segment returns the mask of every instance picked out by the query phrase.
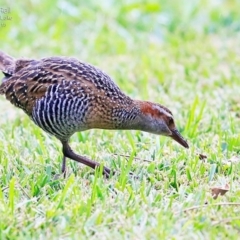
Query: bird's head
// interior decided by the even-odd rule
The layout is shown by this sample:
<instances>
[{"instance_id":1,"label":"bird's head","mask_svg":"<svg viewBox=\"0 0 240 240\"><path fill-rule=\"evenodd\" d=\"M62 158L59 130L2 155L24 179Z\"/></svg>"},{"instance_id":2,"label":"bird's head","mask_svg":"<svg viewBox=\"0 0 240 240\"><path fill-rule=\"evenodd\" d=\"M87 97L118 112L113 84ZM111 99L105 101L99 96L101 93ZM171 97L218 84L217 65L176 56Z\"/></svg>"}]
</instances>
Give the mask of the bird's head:
<instances>
[{"instance_id":1,"label":"bird's head","mask_svg":"<svg viewBox=\"0 0 240 240\"><path fill-rule=\"evenodd\" d=\"M139 128L138 129L148 132L160 135L162 135L170 137L186 148L189 148L187 141L183 138L177 129L174 121L173 116L170 110L163 106L159 104L148 102L142 101L138 101L140 112L138 119L136 119L138 123Z\"/></svg>"}]
</instances>

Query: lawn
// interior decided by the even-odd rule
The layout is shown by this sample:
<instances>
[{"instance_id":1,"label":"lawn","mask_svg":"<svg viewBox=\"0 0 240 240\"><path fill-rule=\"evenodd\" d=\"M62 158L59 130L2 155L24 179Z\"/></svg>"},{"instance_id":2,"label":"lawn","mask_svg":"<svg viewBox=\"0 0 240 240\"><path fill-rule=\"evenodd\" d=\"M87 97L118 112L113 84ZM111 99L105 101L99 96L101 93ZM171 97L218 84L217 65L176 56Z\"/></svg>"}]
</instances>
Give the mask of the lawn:
<instances>
[{"instance_id":1,"label":"lawn","mask_svg":"<svg viewBox=\"0 0 240 240\"><path fill-rule=\"evenodd\" d=\"M1 50L7 52L15 57L36 58L58 55L73 56L97 66L110 75L123 91L133 98L158 102L168 107L173 112L177 126L190 145L190 149L185 149L168 138L137 131L119 131L93 130L77 133L71 139L71 145L76 152L88 156L120 173L107 180L98 172L69 160L67 163L68 171L66 179L54 177L60 172L62 155L60 142L36 127L23 112L13 106L1 95L0 105L0 239L238 239L240 234L240 32L239 1L230 0L190 1L139 0L117 1L38 0L14 1L3 0L0 4L0 34ZM214 197L211 188L222 188L228 190L225 195ZM207 158L201 159L198 154L204 154ZM129 176L130 171L138 178Z\"/></svg>"}]
</instances>

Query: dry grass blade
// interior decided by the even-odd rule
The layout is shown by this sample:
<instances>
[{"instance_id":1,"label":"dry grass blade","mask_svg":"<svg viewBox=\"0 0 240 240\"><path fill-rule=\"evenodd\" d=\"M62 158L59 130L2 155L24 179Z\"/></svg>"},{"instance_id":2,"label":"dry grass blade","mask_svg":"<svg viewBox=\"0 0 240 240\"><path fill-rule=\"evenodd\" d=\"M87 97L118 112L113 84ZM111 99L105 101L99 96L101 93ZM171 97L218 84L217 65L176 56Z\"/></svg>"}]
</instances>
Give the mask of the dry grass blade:
<instances>
[{"instance_id":1,"label":"dry grass blade","mask_svg":"<svg viewBox=\"0 0 240 240\"><path fill-rule=\"evenodd\" d=\"M143 159L138 157L134 157L134 160L146 161L147 162L153 162L151 160ZM126 158L130 158L130 155L118 154L112 154L115 156L120 156Z\"/></svg>"},{"instance_id":2,"label":"dry grass blade","mask_svg":"<svg viewBox=\"0 0 240 240\"><path fill-rule=\"evenodd\" d=\"M184 210L178 211L174 214L178 214L183 212L185 213L190 211L197 210L203 208L215 206L240 206L240 202L234 202L236 203L230 202L221 202L223 203L207 204L203 205L199 205L183 209Z\"/></svg>"},{"instance_id":3,"label":"dry grass blade","mask_svg":"<svg viewBox=\"0 0 240 240\"><path fill-rule=\"evenodd\" d=\"M227 218L216 221L211 224L214 225L218 225L223 223L224 224L230 223L231 222L235 220L240 220L240 217L233 217L231 218Z\"/></svg>"}]
</instances>

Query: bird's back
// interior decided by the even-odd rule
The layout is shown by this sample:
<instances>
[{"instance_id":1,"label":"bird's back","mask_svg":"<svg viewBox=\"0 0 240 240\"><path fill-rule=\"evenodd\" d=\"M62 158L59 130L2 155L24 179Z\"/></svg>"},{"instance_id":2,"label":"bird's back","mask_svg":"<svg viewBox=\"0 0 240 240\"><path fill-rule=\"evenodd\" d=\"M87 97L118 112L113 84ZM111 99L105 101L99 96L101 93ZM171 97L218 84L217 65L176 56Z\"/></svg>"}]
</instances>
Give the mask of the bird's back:
<instances>
[{"instance_id":1,"label":"bird's back","mask_svg":"<svg viewBox=\"0 0 240 240\"><path fill-rule=\"evenodd\" d=\"M14 68L6 81L4 81L0 87L0 93L5 94L8 100L15 105L23 109L29 114L31 114L34 103L37 99L39 99L45 95L50 86L56 85L60 85L65 88L69 87L72 92L76 91L80 86L87 89L91 88L92 91L97 95L105 92L106 96L113 100L117 100L121 101L127 97L120 90L116 84L112 81L110 77L95 67L85 63L83 63L73 58L52 57L50 58L46 58L39 60L16 60Z\"/></svg>"},{"instance_id":2,"label":"bird's back","mask_svg":"<svg viewBox=\"0 0 240 240\"><path fill-rule=\"evenodd\" d=\"M117 110L119 105L129 106L133 101L125 95L111 79L110 77L95 67L72 58L58 57L52 57L39 60L17 60L7 65L11 67L11 71L5 70L5 80L0 87L0 93L5 95L8 100L16 106L24 110L34 121L38 125L46 131L53 134L59 138L68 137L76 131L88 129L94 127L95 121L102 120L98 127L114 128L114 126L106 126L112 122L113 107L115 104Z\"/></svg>"}]
</instances>

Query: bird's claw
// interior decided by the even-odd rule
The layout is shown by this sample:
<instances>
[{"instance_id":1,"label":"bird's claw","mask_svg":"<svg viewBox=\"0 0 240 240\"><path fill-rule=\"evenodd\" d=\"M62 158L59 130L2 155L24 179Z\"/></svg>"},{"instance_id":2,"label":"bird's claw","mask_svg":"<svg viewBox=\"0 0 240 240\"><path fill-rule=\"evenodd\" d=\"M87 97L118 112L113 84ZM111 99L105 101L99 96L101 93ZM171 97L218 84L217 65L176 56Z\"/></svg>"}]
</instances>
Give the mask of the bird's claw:
<instances>
[{"instance_id":1,"label":"bird's claw","mask_svg":"<svg viewBox=\"0 0 240 240\"><path fill-rule=\"evenodd\" d=\"M106 167L103 167L103 173L102 171L103 175L107 178L111 178L109 177L115 174L115 173L116 172Z\"/></svg>"}]
</instances>

